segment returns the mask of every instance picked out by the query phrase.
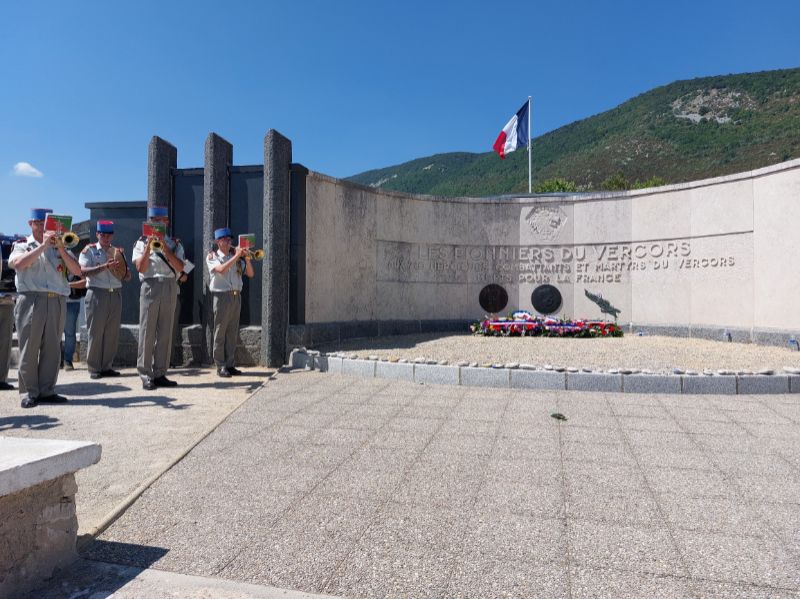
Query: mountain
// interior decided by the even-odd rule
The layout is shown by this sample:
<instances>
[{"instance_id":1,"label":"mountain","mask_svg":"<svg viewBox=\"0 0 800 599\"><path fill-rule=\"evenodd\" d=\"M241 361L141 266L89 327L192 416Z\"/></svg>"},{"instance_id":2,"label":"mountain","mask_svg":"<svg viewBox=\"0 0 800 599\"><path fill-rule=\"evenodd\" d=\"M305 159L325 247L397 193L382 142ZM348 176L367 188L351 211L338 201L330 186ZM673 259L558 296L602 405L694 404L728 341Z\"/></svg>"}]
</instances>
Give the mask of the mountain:
<instances>
[{"instance_id":1,"label":"mountain","mask_svg":"<svg viewBox=\"0 0 800 599\"><path fill-rule=\"evenodd\" d=\"M658 176L670 184L741 172L800 157L800 68L701 78L676 82L656 88L631 99L611 110L561 127L532 140L534 183L558 177L575 182L581 190L599 190L603 181L620 172L629 183ZM357 183L392 190L442 196L480 196L527 192L527 152L518 150L502 161L494 152L478 153L458 152L434 155L393 166L369 171L347 178Z\"/></svg>"}]
</instances>

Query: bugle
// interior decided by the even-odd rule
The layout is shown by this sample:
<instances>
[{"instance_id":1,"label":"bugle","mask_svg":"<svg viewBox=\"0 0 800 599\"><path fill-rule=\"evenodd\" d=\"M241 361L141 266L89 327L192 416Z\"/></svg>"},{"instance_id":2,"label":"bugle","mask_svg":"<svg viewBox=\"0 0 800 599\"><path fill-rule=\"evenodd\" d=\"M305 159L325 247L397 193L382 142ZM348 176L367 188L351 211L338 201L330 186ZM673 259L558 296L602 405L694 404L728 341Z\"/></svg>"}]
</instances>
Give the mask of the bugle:
<instances>
[{"instance_id":1,"label":"bugle","mask_svg":"<svg viewBox=\"0 0 800 599\"><path fill-rule=\"evenodd\" d=\"M79 244L79 238L77 234L71 231L67 231L60 235L61 236L56 235L51 239L51 243L55 246L61 245L67 249L71 249L75 247Z\"/></svg>"},{"instance_id":2,"label":"bugle","mask_svg":"<svg viewBox=\"0 0 800 599\"><path fill-rule=\"evenodd\" d=\"M265 251L262 249L258 249L254 250L246 249L245 251L245 255L250 257L252 260L259 261L263 260L265 256Z\"/></svg>"},{"instance_id":3,"label":"bugle","mask_svg":"<svg viewBox=\"0 0 800 599\"><path fill-rule=\"evenodd\" d=\"M164 246L162 240L157 238L151 238L149 242L150 251L158 252L162 251Z\"/></svg>"}]
</instances>

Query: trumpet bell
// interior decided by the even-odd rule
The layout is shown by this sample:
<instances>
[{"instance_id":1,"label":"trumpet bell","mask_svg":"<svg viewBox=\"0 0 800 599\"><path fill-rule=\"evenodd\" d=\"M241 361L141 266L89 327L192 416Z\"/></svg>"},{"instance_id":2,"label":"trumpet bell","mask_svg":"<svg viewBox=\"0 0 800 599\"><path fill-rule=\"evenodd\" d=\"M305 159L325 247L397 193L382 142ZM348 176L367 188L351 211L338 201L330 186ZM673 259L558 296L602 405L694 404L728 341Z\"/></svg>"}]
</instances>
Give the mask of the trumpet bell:
<instances>
[{"instance_id":1,"label":"trumpet bell","mask_svg":"<svg viewBox=\"0 0 800 599\"><path fill-rule=\"evenodd\" d=\"M151 251L155 251L158 252L163 250L163 242L157 239L154 239L150 241L150 247Z\"/></svg>"},{"instance_id":2,"label":"trumpet bell","mask_svg":"<svg viewBox=\"0 0 800 599\"><path fill-rule=\"evenodd\" d=\"M254 251L253 250L252 255L253 259L257 261L263 260L265 256L265 251L262 249L258 249Z\"/></svg>"},{"instance_id":3,"label":"trumpet bell","mask_svg":"<svg viewBox=\"0 0 800 599\"><path fill-rule=\"evenodd\" d=\"M63 234L61 238L61 241L64 247L68 249L71 249L75 247L79 244L79 239L78 235L73 232L68 231Z\"/></svg>"}]
</instances>

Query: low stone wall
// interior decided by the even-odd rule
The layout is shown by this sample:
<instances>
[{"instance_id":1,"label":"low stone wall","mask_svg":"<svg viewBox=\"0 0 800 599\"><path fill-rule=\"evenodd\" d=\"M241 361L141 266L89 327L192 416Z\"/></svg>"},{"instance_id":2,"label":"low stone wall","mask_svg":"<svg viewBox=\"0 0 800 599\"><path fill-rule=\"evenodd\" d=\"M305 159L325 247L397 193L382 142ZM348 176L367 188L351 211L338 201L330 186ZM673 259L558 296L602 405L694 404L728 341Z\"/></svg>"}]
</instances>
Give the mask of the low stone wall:
<instances>
[{"instance_id":1,"label":"low stone wall","mask_svg":"<svg viewBox=\"0 0 800 599\"><path fill-rule=\"evenodd\" d=\"M0 598L25 597L28 590L53 574L57 569L66 567L77 557L75 543L78 527L74 498L77 488L74 475L70 473L11 494L0 497Z\"/></svg>"},{"instance_id":2,"label":"low stone wall","mask_svg":"<svg viewBox=\"0 0 800 599\"><path fill-rule=\"evenodd\" d=\"M538 368L523 364L483 364L464 362L455 365L421 358L414 361L379 359L375 356L364 359L336 353L329 354L299 349L292 351L289 363L291 367L369 378L380 378L427 384L539 390L590 391L613 393L662 394L722 394L727 395L800 393L800 375L796 370L779 373L768 371L761 373L727 373L676 371L672 374L662 374L630 369L614 369L602 372L593 372L586 369L555 367Z\"/></svg>"},{"instance_id":3,"label":"low stone wall","mask_svg":"<svg viewBox=\"0 0 800 599\"><path fill-rule=\"evenodd\" d=\"M172 362L179 366L211 364L210 358L206 353L205 347L206 343L204 328L200 325L183 326L180 331L181 344L175 346ZM253 366L259 364L261 345L261 327L244 327L240 329L236 353L236 364L242 366ZM138 337L139 329L138 325L122 325L117 354L114 365L124 367L132 367L136 366L138 352ZM83 343L81 349L83 353L81 359L85 361L85 351Z\"/></svg>"}]
</instances>

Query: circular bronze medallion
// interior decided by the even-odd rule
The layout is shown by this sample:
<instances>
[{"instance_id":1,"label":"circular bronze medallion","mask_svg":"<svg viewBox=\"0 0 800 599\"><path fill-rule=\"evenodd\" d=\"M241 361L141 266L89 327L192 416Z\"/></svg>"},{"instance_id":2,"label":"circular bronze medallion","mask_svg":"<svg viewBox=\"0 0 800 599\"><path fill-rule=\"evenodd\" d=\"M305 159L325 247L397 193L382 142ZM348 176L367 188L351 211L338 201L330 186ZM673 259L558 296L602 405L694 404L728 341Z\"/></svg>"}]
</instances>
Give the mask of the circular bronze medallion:
<instances>
[{"instance_id":1,"label":"circular bronze medallion","mask_svg":"<svg viewBox=\"0 0 800 599\"><path fill-rule=\"evenodd\" d=\"M562 302L562 298L561 294L557 288L548 284L537 287L532 293L531 300L534 309L541 314L551 314L556 312L561 308Z\"/></svg>"},{"instance_id":2,"label":"circular bronze medallion","mask_svg":"<svg viewBox=\"0 0 800 599\"><path fill-rule=\"evenodd\" d=\"M504 309L508 302L508 295L506 291L502 286L495 284L486 285L480 292L479 299L480 306L488 313L497 313Z\"/></svg>"}]
</instances>

